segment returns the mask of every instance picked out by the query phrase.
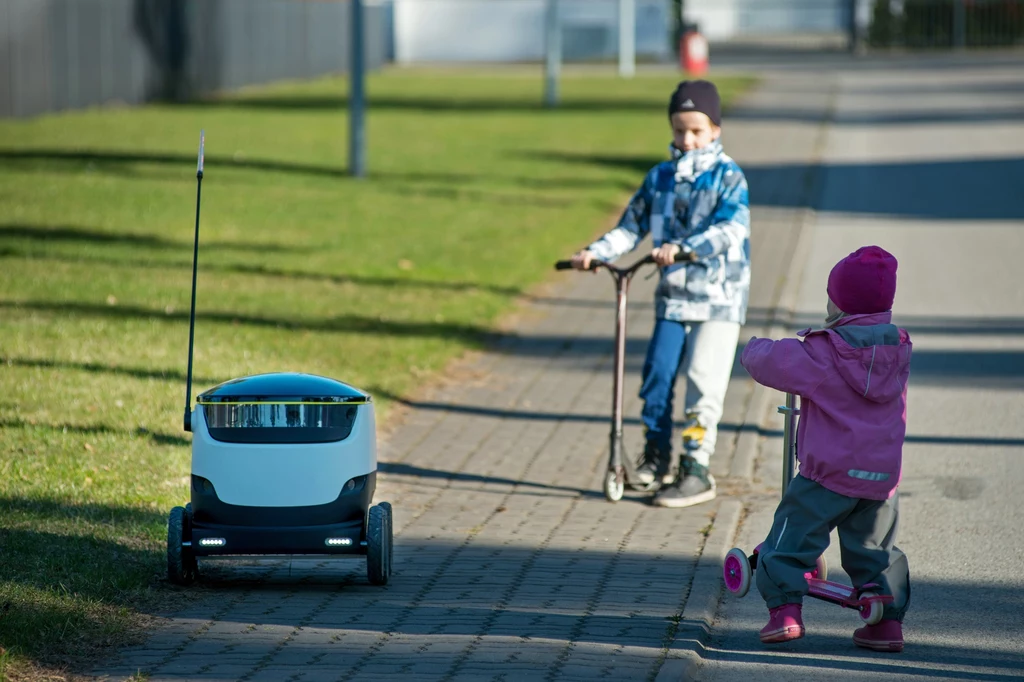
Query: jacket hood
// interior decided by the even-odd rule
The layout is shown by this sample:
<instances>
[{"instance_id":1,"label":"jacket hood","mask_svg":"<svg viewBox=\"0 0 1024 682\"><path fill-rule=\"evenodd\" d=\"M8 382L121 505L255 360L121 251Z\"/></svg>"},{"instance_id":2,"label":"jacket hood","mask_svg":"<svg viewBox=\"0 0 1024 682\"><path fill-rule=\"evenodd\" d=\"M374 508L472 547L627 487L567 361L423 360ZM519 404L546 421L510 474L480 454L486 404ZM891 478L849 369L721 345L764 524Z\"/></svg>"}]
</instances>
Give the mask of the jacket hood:
<instances>
[{"instance_id":1,"label":"jacket hood","mask_svg":"<svg viewBox=\"0 0 1024 682\"><path fill-rule=\"evenodd\" d=\"M891 312L852 316L841 318L832 329L808 330L800 334L826 334L829 341L838 373L851 388L867 399L877 403L890 402L902 394L909 378L912 344L906 331L891 324Z\"/></svg>"}]
</instances>

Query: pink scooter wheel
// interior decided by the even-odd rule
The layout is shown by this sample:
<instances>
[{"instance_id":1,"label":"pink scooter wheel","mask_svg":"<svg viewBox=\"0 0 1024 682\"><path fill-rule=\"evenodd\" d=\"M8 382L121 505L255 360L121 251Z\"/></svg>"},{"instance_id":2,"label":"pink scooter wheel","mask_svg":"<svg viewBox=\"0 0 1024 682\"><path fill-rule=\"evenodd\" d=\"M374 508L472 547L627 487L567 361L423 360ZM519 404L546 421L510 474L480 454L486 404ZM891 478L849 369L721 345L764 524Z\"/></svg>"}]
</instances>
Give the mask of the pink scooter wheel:
<instances>
[{"instance_id":1,"label":"pink scooter wheel","mask_svg":"<svg viewBox=\"0 0 1024 682\"><path fill-rule=\"evenodd\" d=\"M727 553L723 566L723 577L727 589L738 597L743 597L749 590L752 572L748 558L741 548L733 548Z\"/></svg>"},{"instance_id":2,"label":"pink scooter wheel","mask_svg":"<svg viewBox=\"0 0 1024 682\"><path fill-rule=\"evenodd\" d=\"M882 601L875 599L868 600L868 598L880 596L876 593L872 592L864 592L859 595L859 602L860 606L858 610L860 616L863 622L868 625L874 625L880 622L882 619L884 605Z\"/></svg>"}]
</instances>

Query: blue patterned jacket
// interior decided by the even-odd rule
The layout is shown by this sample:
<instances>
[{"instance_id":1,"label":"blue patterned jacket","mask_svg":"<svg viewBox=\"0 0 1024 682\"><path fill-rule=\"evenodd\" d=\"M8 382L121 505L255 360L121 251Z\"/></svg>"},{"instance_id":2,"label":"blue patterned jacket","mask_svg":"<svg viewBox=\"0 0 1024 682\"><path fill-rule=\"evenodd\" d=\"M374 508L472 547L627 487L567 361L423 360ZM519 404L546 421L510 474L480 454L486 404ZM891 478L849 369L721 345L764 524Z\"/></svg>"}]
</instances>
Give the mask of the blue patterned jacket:
<instances>
[{"instance_id":1,"label":"blue patterned jacket","mask_svg":"<svg viewBox=\"0 0 1024 682\"><path fill-rule=\"evenodd\" d=\"M658 318L685 322L715 320L744 323L748 304L750 277L750 216L747 184L742 170L722 149L721 143L717 141L705 147L683 154L673 149L674 160L661 163L650 170L624 212L617 226L587 248L598 258L610 262L631 251L650 233L654 247L671 243L690 248L697 256L697 262L675 264L661 268L661 279L656 290L656 314Z\"/></svg>"}]
</instances>

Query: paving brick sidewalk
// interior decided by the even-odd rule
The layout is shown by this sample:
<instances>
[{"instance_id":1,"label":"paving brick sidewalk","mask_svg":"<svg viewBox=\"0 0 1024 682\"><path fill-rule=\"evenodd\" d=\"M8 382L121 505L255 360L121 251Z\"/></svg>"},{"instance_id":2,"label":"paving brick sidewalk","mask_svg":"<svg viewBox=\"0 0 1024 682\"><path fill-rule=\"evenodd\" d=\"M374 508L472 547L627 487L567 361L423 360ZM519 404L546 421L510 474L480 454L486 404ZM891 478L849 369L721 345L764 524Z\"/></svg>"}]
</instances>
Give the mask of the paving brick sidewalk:
<instances>
[{"instance_id":1,"label":"paving brick sidewalk","mask_svg":"<svg viewBox=\"0 0 1024 682\"><path fill-rule=\"evenodd\" d=\"M391 500L395 510L395 575L387 588L369 586L361 559L203 564L209 581L197 588L204 596L169 614L146 644L126 651L96 674L118 680L142 670L150 680L490 680L663 679L677 674L671 664L694 644L685 614L693 590L704 600L717 600L706 580L693 585L707 537L733 530L714 525L729 496L689 510L667 510L649 506L647 496L629 492L617 505L606 502L600 488L606 464L612 379L613 286L606 274L564 273L524 308L514 329L497 348L456 363L445 383L407 403L401 423L381 442L377 500ZM827 86L779 77L755 91L727 122L726 148L749 168L754 198L754 276L749 333L763 333L783 286L801 222L801 198L810 190L802 170L812 169L820 118L826 114ZM636 454L640 437L638 377L652 320L652 280L643 271L635 278L630 310L625 392L629 452ZM737 437L751 407L752 383L738 372L730 388L719 451L712 465L724 491L750 490L752 465L735 458ZM808 120L779 122L757 114L779 105L784 97L788 107L806 106ZM794 174L758 174L757 167L792 162Z\"/></svg>"}]
</instances>

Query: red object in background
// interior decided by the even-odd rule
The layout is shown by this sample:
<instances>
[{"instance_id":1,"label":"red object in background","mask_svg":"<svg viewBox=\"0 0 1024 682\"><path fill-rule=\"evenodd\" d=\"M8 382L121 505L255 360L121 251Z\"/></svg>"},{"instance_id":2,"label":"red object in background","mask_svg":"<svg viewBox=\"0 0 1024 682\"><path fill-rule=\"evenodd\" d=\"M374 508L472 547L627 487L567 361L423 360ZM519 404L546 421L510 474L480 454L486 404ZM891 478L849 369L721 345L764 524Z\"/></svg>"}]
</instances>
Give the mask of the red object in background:
<instances>
[{"instance_id":1,"label":"red object in background","mask_svg":"<svg viewBox=\"0 0 1024 682\"><path fill-rule=\"evenodd\" d=\"M709 49L707 40L698 31L688 31L680 37L679 53L680 65L683 70L694 75L702 75L706 73L708 68Z\"/></svg>"}]
</instances>

